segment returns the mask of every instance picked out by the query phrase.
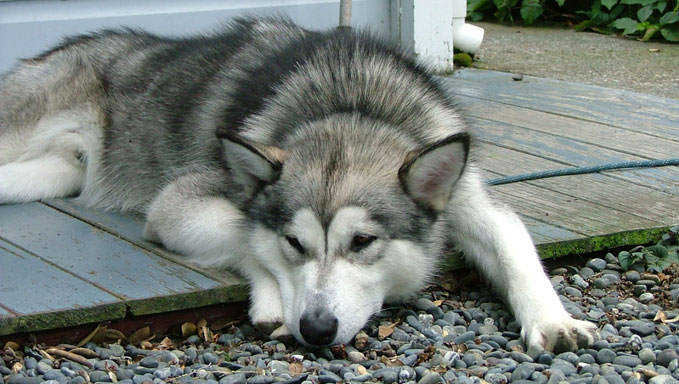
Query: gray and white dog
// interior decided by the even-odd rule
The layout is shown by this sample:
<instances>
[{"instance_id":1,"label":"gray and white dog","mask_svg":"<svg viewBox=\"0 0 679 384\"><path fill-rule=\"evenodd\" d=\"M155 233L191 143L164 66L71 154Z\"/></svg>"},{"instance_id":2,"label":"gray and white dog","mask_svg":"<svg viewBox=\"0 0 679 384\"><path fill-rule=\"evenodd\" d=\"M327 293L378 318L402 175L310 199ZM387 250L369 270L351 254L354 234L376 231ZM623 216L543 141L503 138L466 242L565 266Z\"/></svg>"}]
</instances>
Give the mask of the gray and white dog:
<instances>
[{"instance_id":1,"label":"gray and white dog","mask_svg":"<svg viewBox=\"0 0 679 384\"><path fill-rule=\"evenodd\" d=\"M595 337L595 325L570 318L546 277L527 230L514 213L489 198L479 173L470 159L470 137L459 114L429 72L401 51L364 33L336 30L321 33L305 30L285 19L240 19L218 34L192 38L161 38L141 31L123 30L74 37L35 58L24 61L0 79L0 203L15 203L75 195L86 205L147 214L145 237L190 257L193 262L204 266L234 268L251 283L251 320L258 326L281 324L273 336L289 332L306 345L346 343L385 302L407 298L431 280L445 245L454 242L505 298L519 322L529 350L571 350L591 343Z\"/></svg>"}]
</instances>

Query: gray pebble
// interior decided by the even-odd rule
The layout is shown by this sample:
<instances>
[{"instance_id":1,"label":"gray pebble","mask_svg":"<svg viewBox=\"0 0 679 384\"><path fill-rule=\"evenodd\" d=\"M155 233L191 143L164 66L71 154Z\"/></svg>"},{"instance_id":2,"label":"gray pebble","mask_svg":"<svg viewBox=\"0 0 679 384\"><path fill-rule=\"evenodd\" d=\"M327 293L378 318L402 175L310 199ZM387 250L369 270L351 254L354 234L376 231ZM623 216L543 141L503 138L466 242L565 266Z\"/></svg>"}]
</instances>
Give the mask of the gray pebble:
<instances>
[{"instance_id":1,"label":"gray pebble","mask_svg":"<svg viewBox=\"0 0 679 384\"><path fill-rule=\"evenodd\" d=\"M638 355L643 364L653 363L656 361L656 357L654 351L649 348L643 348L639 351Z\"/></svg>"},{"instance_id":2,"label":"gray pebble","mask_svg":"<svg viewBox=\"0 0 679 384\"><path fill-rule=\"evenodd\" d=\"M642 364L642 363L641 359L635 356L629 355L619 355L614 358L613 364L623 365L626 366L631 367L635 367Z\"/></svg>"},{"instance_id":3,"label":"gray pebble","mask_svg":"<svg viewBox=\"0 0 679 384\"><path fill-rule=\"evenodd\" d=\"M641 279L641 276L639 272L632 270L628 270L630 271L626 271L623 276L625 280L635 283Z\"/></svg>"},{"instance_id":4,"label":"gray pebble","mask_svg":"<svg viewBox=\"0 0 679 384\"><path fill-rule=\"evenodd\" d=\"M656 364L657 364L664 367L668 367L670 363L674 360L679 359L679 355L677 353L674 349L666 349L659 352L656 357Z\"/></svg>"},{"instance_id":5,"label":"gray pebble","mask_svg":"<svg viewBox=\"0 0 679 384\"><path fill-rule=\"evenodd\" d=\"M256 375L247 380L247 384L269 384L273 383L276 379L272 376L262 375ZM319 376L319 382L324 382L320 380L321 376Z\"/></svg>"},{"instance_id":6,"label":"gray pebble","mask_svg":"<svg viewBox=\"0 0 679 384\"><path fill-rule=\"evenodd\" d=\"M441 379L441 377L439 373L433 372L429 372L429 373L422 377L417 383L418 384L436 384L440 383Z\"/></svg>"},{"instance_id":7,"label":"gray pebble","mask_svg":"<svg viewBox=\"0 0 679 384\"><path fill-rule=\"evenodd\" d=\"M112 381L110 377L107 372L97 370L89 372L90 381L94 382L110 382Z\"/></svg>"},{"instance_id":8,"label":"gray pebble","mask_svg":"<svg viewBox=\"0 0 679 384\"><path fill-rule=\"evenodd\" d=\"M599 350L596 357L597 362L600 364L612 363L616 357L616 353L612 350L607 348L602 348L604 349Z\"/></svg>"},{"instance_id":9,"label":"gray pebble","mask_svg":"<svg viewBox=\"0 0 679 384\"><path fill-rule=\"evenodd\" d=\"M605 260L598 258L594 258L587 261L586 266L590 268L594 271L599 272L605 269L607 264Z\"/></svg>"},{"instance_id":10,"label":"gray pebble","mask_svg":"<svg viewBox=\"0 0 679 384\"><path fill-rule=\"evenodd\" d=\"M219 380L219 384L242 384L246 383L246 376L242 373L233 373L226 375Z\"/></svg>"},{"instance_id":11,"label":"gray pebble","mask_svg":"<svg viewBox=\"0 0 679 384\"><path fill-rule=\"evenodd\" d=\"M652 301L656 297L651 293L647 292L645 293L641 293L643 294L639 295L639 301L643 303L647 303Z\"/></svg>"},{"instance_id":12,"label":"gray pebble","mask_svg":"<svg viewBox=\"0 0 679 384\"><path fill-rule=\"evenodd\" d=\"M674 378L670 375L659 375L649 379L649 384L679 384L679 380L678 380Z\"/></svg>"},{"instance_id":13,"label":"gray pebble","mask_svg":"<svg viewBox=\"0 0 679 384\"><path fill-rule=\"evenodd\" d=\"M148 368L156 368L159 366L159 362L156 358L151 356L147 356L141 360L139 364L143 367Z\"/></svg>"}]
</instances>

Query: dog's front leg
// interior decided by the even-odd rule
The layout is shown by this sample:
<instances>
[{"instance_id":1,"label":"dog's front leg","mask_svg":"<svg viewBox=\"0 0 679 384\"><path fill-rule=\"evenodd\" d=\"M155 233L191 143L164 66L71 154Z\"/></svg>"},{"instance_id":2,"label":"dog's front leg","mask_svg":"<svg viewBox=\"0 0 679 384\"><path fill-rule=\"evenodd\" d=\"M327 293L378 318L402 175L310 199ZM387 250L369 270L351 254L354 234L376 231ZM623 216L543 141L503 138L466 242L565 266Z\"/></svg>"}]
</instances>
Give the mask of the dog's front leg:
<instances>
[{"instance_id":1,"label":"dog's front leg","mask_svg":"<svg viewBox=\"0 0 679 384\"><path fill-rule=\"evenodd\" d=\"M219 183L227 177L222 171L216 171L190 174L182 176L165 187L151 203L148 210L144 235L147 240L162 243L166 248L188 256L191 262L206 268L226 268L237 271L245 277L250 284L251 303L249 312L252 323L268 333L283 322L283 312L278 284L272 275L253 260L246 239L245 218L240 210L219 191L228 182ZM283 329L276 330L284 334Z\"/></svg>"},{"instance_id":2,"label":"dog's front leg","mask_svg":"<svg viewBox=\"0 0 679 384\"><path fill-rule=\"evenodd\" d=\"M528 232L517 216L506 208L490 200L478 175L473 172L467 172L460 181L451 200L448 211L453 240L463 251L466 259L476 266L494 287L505 296L510 307L522 327L522 335L528 347L529 354L535 356L542 350L561 351L572 350L591 344L596 337L596 327L591 323L574 319L565 310L545 273Z\"/></svg>"}]
</instances>

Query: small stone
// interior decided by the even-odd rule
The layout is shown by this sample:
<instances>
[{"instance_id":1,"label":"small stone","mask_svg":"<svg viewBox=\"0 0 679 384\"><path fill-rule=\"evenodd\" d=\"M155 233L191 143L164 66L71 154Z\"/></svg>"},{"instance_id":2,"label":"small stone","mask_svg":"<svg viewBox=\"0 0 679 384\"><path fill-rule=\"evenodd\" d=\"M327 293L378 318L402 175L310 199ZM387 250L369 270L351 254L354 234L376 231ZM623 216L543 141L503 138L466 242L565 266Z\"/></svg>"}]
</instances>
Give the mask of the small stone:
<instances>
[{"instance_id":1,"label":"small stone","mask_svg":"<svg viewBox=\"0 0 679 384\"><path fill-rule=\"evenodd\" d=\"M616 357L616 352L608 348L603 348L597 352L596 361L600 364L612 363Z\"/></svg>"},{"instance_id":2,"label":"small stone","mask_svg":"<svg viewBox=\"0 0 679 384\"><path fill-rule=\"evenodd\" d=\"M586 266L592 269L593 271L598 272L603 271L601 270L605 269L606 265L607 264L605 260L598 258L594 258L589 260L586 264Z\"/></svg>"},{"instance_id":3,"label":"small stone","mask_svg":"<svg viewBox=\"0 0 679 384\"><path fill-rule=\"evenodd\" d=\"M655 296L651 293L650 293L646 292L648 293L643 293L640 295L639 296L639 301L643 303L647 303L653 300L654 300Z\"/></svg>"},{"instance_id":4,"label":"small stone","mask_svg":"<svg viewBox=\"0 0 679 384\"><path fill-rule=\"evenodd\" d=\"M354 350L353 350L349 352L348 352L347 356L349 360L355 363L358 363L366 360L366 358L364 354L358 351Z\"/></svg>"},{"instance_id":5,"label":"small stone","mask_svg":"<svg viewBox=\"0 0 679 384\"><path fill-rule=\"evenodd\" d=\"M109 372L99 371L101 370L97 370L89 372L89 375L91 382L110 382L112 381L108 373Z\"/></svg>"},{"instance_id":6,"label":"small stone","mask_svg":"<svg viewBox=\"0 0 679 384\"><path fill-rule=\"evenodd\" d=\"M604 289L609 287L610 285L610 281L602 277L601 277L593 280L593 286L600 289Z\"/></svg>"},{"instance_id":7,"label":"small stone","mask_svg":"<svg viewBox=\"0 0 679 384\"><path fill-rule=\"evenodd\" d=\"M475 338L475 332L471 331L468 331L454 338L454 343L459 345L472 340Z\"/></svg>"},{"instance_id":8,"label":"small stone","mask_svg":"<svg viewBox=\"0 0 679 384\"><path fill-rule=\"evenodd\" d=\"M670 375L659 375L654 377L653 377L649 380L649 384L679 384L679 380L678 380L674 378Z\"/></svg>"},{"instance_id":9,"label":"small stone","mask_svg":"<svg viewBox=\"0 0 679 384\"><path fill-rule=\"evenodd\" d=\"M441 382L441 377L439 373L433 372L429 372L418 381L417 384L437 384Z\"/></svg>"},{"instance_id":10,"label":"small stone","mask_svg":"<svg viewBox=\"0 0 679 384\"><path fill-rule=\"evenodd\" d=\"M655 362L656 361L656 357L654 351L649 348L643 348L638 352L638 356L642 362L642 364L646 364Z\"/></svg>"},{"instance_id":11,"label":"small stone","mask_svg":"<svg viewBox=\"0 0 679 384\"><path fill-rule=\"evenodd\" d=\"M512 80L515 81L522 81L524 77L523 74L517 73L516 74L512 74Z\"/></svg>"},{"instance_id":12,"label":"small stone","mask_svg":"<svg viewBox=\"0 0 679 384\"><path fill-rule=\"evenodd\" d=\"M640 284L636 284L633 286L633 290L634 294L638 296L646 292L647 290L647 289L646 285Z\"/></svg>"},{"instance_id":13,"label":"small stone","mask_svg":"<svg viewBox=\"0 0 679 384\"><path fill-rule=\"evenodd\" d=\"M531 363L521 363L516 367L512 373L511 377L512 381L521 380L528 380L535 370L535 365Z\"/></svg>"},{"instance_id":14,"label":"small stone","mask_svg":"<svg viewBox=\"0 0 679 384\"><path fill-rule=\"evenodd\" d=\"M219 384L245 384L246 382L246 378L245 374L241 373L233 373L223 377L219 380Z\"/></svg>"},{"instance_id":15,"label":"small stone","mask_svg":"<svg viewBox=\"0 0 679 384\"><path fill-rule=\"evenodd\" d=\"M582 278L581 275L576 275L571 276L571 280L574 285L581 289L585 289L589 287L589 283Z\"/></svg>"},{"instance_id":16,"label":"small stone","mask_svg":"<svg viewBox=\"0 0 679 384\"><path fill-rule=\"evenodd\" d=\"M642 362L640 358L636 357L637 356L619 355L621 356L616 356L612 364L616 364L631 367L636 367L637 365L641 365Z\"/></svg>"},{"instance_id":17,"label":"small stone","mask_svg":"<svg viewBox=\"0 0 679 384\"><path fill-rule=\"evenodd\" d=\"M656 357L656 364L664 367L668 367L670 363L674 360L679 359L679 355L677 353L674 349L666 349L659 352L658 353Z\"/></svg>"},{"instance_id":18,"label":"small stone","mask_svg":"<svg viewBox=\"0 0 679 384\"><path fill-rule=\"evenodd\" d=\"M272 376L262 375L256 375L247 380L247 384L269 384L273 383L276 379ZM324 376L319 376L318 378L320 383L328 383L328 381L321 381L321 377L323 377Z\"/></svg>"},{"instance_id":19,"label":"small stone","mask_svg":"<svg viewBox=\"0 0 679 384\"><path fill-rule=\"evenodd\" d=\"M217 356L213 353L209 352L204 352L206 353L201 354L201 358L205 364L216 364L218 361L219 360Z\"/></svg>"},{"instance_id":20,"label":"small stone","mask_svg":"<svg viewBox=\"0 0 679 384\"><path fill-rule=\"evenodd\" d=\"M154 357L148 356L144 358L138 363L143 367L148 368L157 368L159 364L158 360Z\"/></svg>"},{"instance_id":21,"label":"small stone","mask_svg":"<svg viewBox=\"0 0 679 384\"><path fill-rule=\"evenodd\" d=\"M634 283L640 280L641 278L641 276L639 272L633 270L629 270L624 273L624 279L633 283Z\"/></svg>"}]
</instances>

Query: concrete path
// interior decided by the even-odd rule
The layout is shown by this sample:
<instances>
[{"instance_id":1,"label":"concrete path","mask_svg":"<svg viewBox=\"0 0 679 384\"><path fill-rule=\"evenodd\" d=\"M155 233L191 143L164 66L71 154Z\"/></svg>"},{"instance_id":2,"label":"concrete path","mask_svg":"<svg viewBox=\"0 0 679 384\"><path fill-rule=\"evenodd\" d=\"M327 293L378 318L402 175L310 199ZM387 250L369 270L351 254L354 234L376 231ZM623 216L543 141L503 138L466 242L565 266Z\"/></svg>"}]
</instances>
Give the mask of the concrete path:
<instances>
[{"instance_id":1,"label":"concrete path","mask_svg":"<svg viewBox=\"0 0 679 384\"><path fill-rule=\"evenodd\" d=\"M485 36L480 50L477 54L474 66L478 68L517 73L633 91L671 98L679 99L679 44L655 42L642 42L632 39L587 32L575 32L572 28L562 27L532 27L510 26L485 22L473 23L485 29Z\"/></svg>"}]
</instances>

